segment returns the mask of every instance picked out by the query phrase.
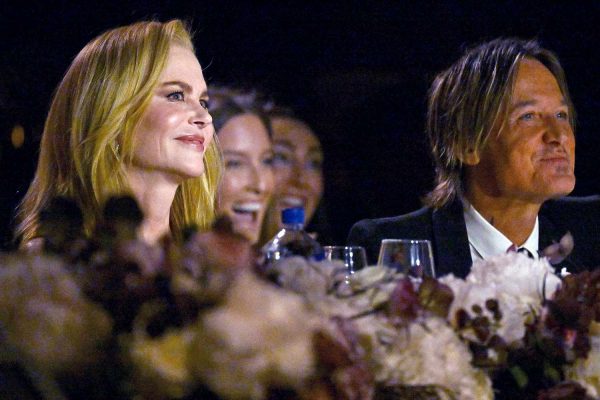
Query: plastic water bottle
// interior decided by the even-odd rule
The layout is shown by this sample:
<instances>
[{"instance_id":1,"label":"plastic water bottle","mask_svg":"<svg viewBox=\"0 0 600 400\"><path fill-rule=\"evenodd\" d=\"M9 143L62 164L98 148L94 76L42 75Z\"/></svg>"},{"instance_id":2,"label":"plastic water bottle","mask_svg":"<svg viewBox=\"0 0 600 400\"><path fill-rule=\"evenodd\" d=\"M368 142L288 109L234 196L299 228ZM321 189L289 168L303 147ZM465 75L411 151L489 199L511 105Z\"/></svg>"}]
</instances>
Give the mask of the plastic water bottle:
<instances>
[{"instance_id":1,"label":"plastic water bottle","mask_svg":"<svg viewBox=\"0 0 600 400\"><path fill-rule=\"evenodd\" d=\"M262 251L264 255L264 266L272 265L282 258L295 256L299 256L316 261L320 261L324 259L324 251L321 245L304 230L304 221L305 217L304 208L300 207L283 209L282 214L282 220L284 227L275 236L275 237L263 246Z\"/></svg>"}]
</instances>

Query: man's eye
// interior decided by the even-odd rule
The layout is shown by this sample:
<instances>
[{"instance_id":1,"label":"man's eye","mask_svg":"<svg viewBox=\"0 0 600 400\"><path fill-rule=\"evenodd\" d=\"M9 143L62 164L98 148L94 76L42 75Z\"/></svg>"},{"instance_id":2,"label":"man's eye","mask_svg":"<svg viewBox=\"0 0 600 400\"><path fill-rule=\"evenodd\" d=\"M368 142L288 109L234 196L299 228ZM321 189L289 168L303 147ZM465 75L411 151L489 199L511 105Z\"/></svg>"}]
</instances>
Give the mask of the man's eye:
<instances>
[{"instance_id":1,"label":"man's eye","mask_svg":"<svg viewBox=\"0 0 600 400\"><path fill-rule=\"evenodd\" d=\"M205 99L201 99L200 102L201 107L205 108L203 109L208 109L209 107L209 101Z\"/></svg>"},{"instance_id":2,"label":"man's eye","mask_svg":"<svg viewBox=\"0 0 600 400\"><path fill-rule=\"evenodd\" d=\"M521 120L532 120L534 117L535 116L534 113L527 113L522 115L518 118Z\"/></svg>"},{"instance_id":3,"label":"man's eye","mask_svg":"<svg viewBox=\"0 0 600 400\"><path fill-rule=\"evenodd\" d=\"M568 119L568 113L563 111L557 113L557 118L562 119L566 119L564 120Z\"/></svg>"},{"instance_id":4,"label":"man's eye","mask_svg":"<svg viewBox=\"0 0 600 400\"><path fill-rule=\"evenodd\" d=\"M167 99L170 101L183 101L185 100L184 93L181 91L176 91L178 92L174 92L167 95Z\"/></svg>"}]
</instances>

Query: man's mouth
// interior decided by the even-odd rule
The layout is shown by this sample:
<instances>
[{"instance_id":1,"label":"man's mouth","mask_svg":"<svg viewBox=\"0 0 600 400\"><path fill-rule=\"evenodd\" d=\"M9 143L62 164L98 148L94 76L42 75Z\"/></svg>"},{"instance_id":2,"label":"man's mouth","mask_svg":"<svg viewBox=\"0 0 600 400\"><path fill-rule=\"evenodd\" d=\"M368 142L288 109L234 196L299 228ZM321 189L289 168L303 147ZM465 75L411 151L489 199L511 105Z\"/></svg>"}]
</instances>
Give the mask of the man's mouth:
<instances>
[{"instance_id":1,"label":"man's mouth","mask_svg":"<svg viewBox=\"0 0 600 400\"><path fill-rule=\"evenodd\" d=\"M569 158L568 158L564 156L549 156L541 159L542 162L555 164L558 165L564 165L562 164L570 165Z\"/></svg>"}]
</instances>

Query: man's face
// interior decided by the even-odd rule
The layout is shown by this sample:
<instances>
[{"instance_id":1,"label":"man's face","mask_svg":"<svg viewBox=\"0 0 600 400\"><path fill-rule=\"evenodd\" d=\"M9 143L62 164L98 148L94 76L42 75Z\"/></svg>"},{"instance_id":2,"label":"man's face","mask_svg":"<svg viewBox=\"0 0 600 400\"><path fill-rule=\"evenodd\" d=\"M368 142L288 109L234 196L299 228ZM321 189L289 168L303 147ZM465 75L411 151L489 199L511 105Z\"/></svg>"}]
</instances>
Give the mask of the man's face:
<instances>
[{"instance_id":1,"label":"man's face","mask_svg":"<svg viewBox=\"0 0 600 400\"><path fill-rule=\"evenodd\" d=\"M550 71L538 61L525 58L518 66L515 85L509 106L507 119L498 133L493 133L479 155L479 160L467 168L467 194L475 189L491 197L537 203L541 203L548 199L565 195L573 190L575 183L574 169L575 155L575 142L574 133L569 121L569 110L556 80Z\"/></svg>"}]
</instances>

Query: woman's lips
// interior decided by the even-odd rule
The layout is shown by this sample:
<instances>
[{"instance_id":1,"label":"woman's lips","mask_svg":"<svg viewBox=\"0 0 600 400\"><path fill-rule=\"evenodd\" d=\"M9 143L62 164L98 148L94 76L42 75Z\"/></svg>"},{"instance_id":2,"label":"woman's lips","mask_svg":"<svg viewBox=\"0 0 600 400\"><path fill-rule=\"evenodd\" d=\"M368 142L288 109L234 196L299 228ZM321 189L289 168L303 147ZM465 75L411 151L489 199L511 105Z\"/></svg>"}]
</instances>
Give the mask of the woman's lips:
<instances>
[{"instance_id":1,"label":"woman's lips","mask_svg":"<svg viewBox=\"0 0 600 400\"><path fill-rule=\"evenodd\" d=\"M295 196L282 196L279 200L280 205L285 208L290 207L305 207L306 203L306 201L304 198Z\"/></svg>"},{"instance_id":2,"label":"woman's lips","mask_svg":"<svg viewBox=\"0 0 600 400\"><path fill-rule=\"evenodd\" d=\"M258 216L260 212L263 208L263 204L259 202L247 202L243 203L237 203L232 206L233 216L240 221L244 222L248 224L254 224L258 222Z\"/></svg>"},{"instance_id":3,"label":"woman's lips","mask_svg":"<svg viewBox=\"0 0 600 400\"><path fill-rule=\"evenodd\" d=\"M183 136L180 136L175 139L186 145L191 147L195 150L202 152L204 151L204 139L202 136L196 135L187 135Z\"/></svg>"}]
</instances>

